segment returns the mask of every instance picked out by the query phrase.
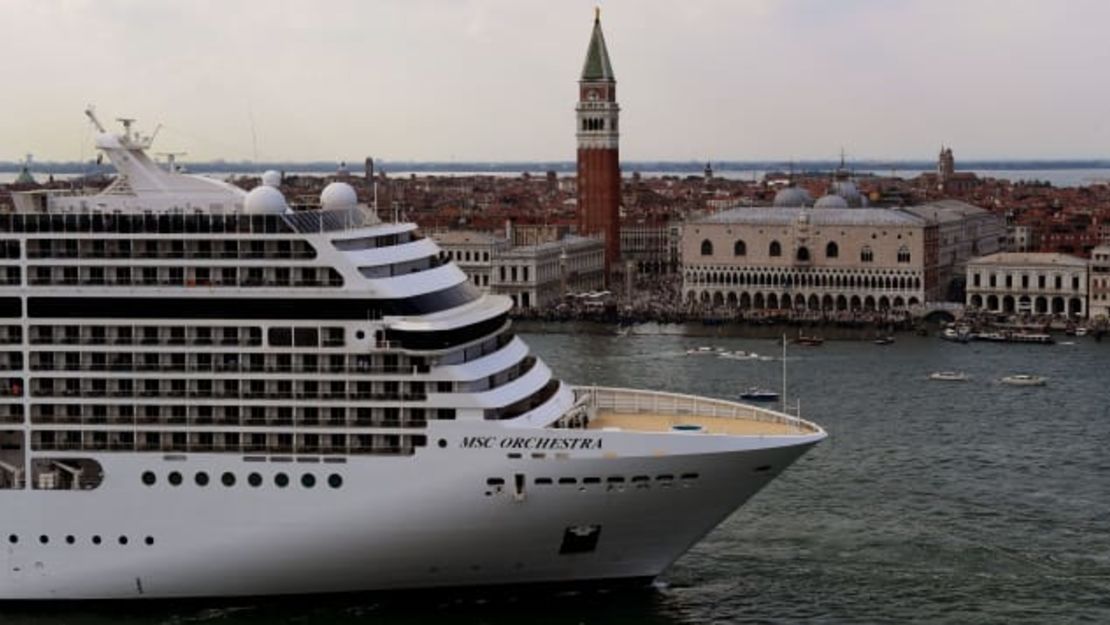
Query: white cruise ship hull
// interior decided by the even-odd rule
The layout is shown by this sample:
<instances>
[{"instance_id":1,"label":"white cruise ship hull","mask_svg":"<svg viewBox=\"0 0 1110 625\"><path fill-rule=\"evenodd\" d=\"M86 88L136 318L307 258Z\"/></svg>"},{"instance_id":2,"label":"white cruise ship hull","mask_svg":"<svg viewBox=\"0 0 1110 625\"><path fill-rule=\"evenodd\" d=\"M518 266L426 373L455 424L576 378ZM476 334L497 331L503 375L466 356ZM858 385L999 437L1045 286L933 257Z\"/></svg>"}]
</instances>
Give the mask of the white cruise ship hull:
<instances>
[{"instance_id":1,"label":"white cruise ship hull","mask_svg":"<svg viewBox=\"0 0 1110 625\"><path fill-rule=\"evenodd\" d=\"M618 432L600 433L607 455L573 454L508 460L503 449L461 449L449 426L441 434L454 444L447 448L432 447L409 458L353 458L342 464L273 462L253 463L213 454L194 454L179 460L103 456L106 481L94 493L36 492L9 493L2 530L20 538L3 550L0 599L127 599L325 593L655 577L822 436L792 442L767 440L762 448L752 448L751 441L692 435L648 435ZM597 528L595 548L585 553L562 553L568 528ZM225 471L237 476L236 486L225 487L217 477ZM165 480L171 470L183 474L184 482L175 488ZM249 487L245 477L254 471L265 479L261 487ZM273 485L276 473L288 474L292 482L284 489ZM299 482L304 473L314 474L318 483L309 490ZM342 475L342 487L330 489L325 482L330 474ZM193 481L198 470L214 477L203 488ZM659 445L645 456L628 453L646 443ZM150 470L158 476L154 486L143 485L140 476ZM709 441L722 448L706 453L693 449ZM522 493L517 493L514 475L524 475ZM504 486L489 486L492 477L504 478ZM535 478L552 478L552 484L536 485ZM648 476L650 481L632 483L633 476ZM574 478L576 484L558 484L559 479Z\"/></svg>"}]
</instances>

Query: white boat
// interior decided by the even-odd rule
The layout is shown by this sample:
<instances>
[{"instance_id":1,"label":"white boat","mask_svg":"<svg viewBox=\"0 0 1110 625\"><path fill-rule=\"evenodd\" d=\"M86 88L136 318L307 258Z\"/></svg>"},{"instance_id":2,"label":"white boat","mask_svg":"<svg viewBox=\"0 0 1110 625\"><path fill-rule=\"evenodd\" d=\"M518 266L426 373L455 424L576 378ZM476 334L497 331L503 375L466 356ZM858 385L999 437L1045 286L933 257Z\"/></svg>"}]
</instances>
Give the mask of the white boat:
<instances>
[{"instance_id":1,"label":"white boat","mask_svg":"<svg viewBox=\"0 0 1110 625\"><path fill-rule=\"evenodd\" d=\"M721 358L735 360L756 360L760 359L759 354L752 352L748 352L741 350L729 351L721 352L717 355Z\"/></svg>"},{"instance_id":2,"label":"white boat","mask_svg":"<svg viewBox=\"0 0 1110 625\"><path fill-rule=\"evenodd\" d=\"M1003 377L1000 381L1006 384L1018 386L1044 386L1048 379L1042 376L1026 374L1014 374Z\"/></svg>"},{"instance_id":3,"label":"white boat","mask_svg":"<svg viewBox=\"0 0 1110 625\"><path fill-rule=\"evenodd\" d=\"M712 355L717 354L720 350L720 348L715 348L708 346L700 346L696 348L687 349L686 352L687 355Z\"/></svg>"},{"instance_id":4,"label":"white boat","mask_svg":"<svg viewBox=\"0 0 1110 625\"><path fill-rule=\"evenodd\" d=\"M511 329L508 297L481 294L413 223L381 223L348 183L336 182L323 189L318 210L290 210L274 171L250 191L155 164L146 154L152 140L134 132L128 119L122 133L108 131L89 113L97 129L96 144L119 174L101 194L41 191L14 194L15 213L0 213L0 265L0 542L0 600L125 599L295 594L534 583L648 582L826 435L820 426L784 413L731 401L646 390L572 386L559 380Z\"/></svg>"},{"instance_id":5,"label":"white boat","mask_svg":"<svg viewBox=\"0 0 1110 625\"><path fill-rule=\"evenodd\" d=\"M970 379L969 376L962 372L946 371L937 371L939 372L934 372L929 375L929 380L944 381L966 381Z\"/></svg>"}]
</instances>

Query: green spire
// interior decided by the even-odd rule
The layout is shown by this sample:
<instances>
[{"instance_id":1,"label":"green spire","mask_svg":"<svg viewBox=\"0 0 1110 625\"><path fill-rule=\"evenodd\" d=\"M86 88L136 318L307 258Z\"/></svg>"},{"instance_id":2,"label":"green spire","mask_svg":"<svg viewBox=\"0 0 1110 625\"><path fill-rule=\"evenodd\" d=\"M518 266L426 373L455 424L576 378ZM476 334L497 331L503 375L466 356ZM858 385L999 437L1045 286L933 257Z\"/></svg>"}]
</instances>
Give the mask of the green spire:
<instances>
[{"instance_id":1,"label":"green spire","mask_svg":"<svg viewBox=\"0 0 1110 625\"><path fill-rule=\"evenodd\" d=\"M600 24L600 8L595 11L595 21L581 77L581 81L607 80L615 82L615 76L612 69Z\"/></svg>"}]
</instances>

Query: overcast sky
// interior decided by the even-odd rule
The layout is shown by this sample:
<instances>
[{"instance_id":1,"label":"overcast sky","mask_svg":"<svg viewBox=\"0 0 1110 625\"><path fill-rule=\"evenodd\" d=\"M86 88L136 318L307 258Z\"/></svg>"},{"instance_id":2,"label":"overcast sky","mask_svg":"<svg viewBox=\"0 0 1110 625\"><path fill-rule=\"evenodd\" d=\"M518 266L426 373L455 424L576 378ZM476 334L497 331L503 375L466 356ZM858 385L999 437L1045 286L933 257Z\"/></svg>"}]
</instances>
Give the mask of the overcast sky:
<instances>
[{"instance_id":1,"label":"overcast sky","mask_svg":"<svg viewBox=\"0 0 1110 625\"><path fill-rule=\"evenodd\" d=\"M162 122L156 151L187 150L189 159L360 160L368 154L388 160L573 160L576 83L586 51L595 2L580 0L379 0L293 1L177 0L0 0L4 26L0 41L0 160L14 160L31 151L40 160L88 159L93 153L82 108L93 102L103 119L133 115L147 131ZM604 0L601 18L619 87L622 160L726 160L835 158L842 145L851 159L933 158L942 142L953 146L958 159L1008 157L1110 157L1110 3L1105 0Z\"/></svg>"}]
</instances>

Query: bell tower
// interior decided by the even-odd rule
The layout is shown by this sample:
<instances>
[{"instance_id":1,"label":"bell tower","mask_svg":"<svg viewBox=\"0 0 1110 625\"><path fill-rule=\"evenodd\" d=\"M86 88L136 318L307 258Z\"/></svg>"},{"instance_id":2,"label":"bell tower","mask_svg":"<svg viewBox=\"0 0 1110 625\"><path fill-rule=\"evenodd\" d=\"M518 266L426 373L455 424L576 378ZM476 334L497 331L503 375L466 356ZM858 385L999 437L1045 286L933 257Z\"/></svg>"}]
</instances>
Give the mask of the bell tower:
<instances>
[{"instance_id":1,"label":"bell tower","mask_svg":"<svg viewBox=\"0 0 1110 625\"><path fill-rule=\"evenodd\" d=\"M607 281L611 271L619 268L620 251L619 212L621 181L619 163L619 106L616 100L616 83L600 24L600 10L597 10L586 57L579 83L579 100L576 108L577 134L577 150L578 232L584 235L601 234L605 244L605 267Z\"/></svg>"}]
</instances>

